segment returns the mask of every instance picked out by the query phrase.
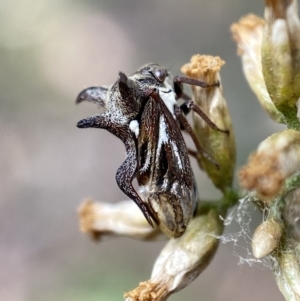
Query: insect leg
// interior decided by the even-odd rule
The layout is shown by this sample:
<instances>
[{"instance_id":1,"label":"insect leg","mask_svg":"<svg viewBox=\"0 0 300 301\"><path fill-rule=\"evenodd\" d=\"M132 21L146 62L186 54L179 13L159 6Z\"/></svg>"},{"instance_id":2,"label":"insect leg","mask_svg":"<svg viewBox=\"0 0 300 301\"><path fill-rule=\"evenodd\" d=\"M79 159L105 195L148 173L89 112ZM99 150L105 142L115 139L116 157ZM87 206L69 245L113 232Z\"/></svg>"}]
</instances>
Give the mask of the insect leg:
<instances>
[{"instance_id":1,"label":"insect leg","mask_svg":"<svg viewBox=\"0 0 300 301\"><path fill-rule=\"evenodd\" d=\"M102 107L105 105L105 101L107 94L108 89L104 87L91 87L81 91L76 100L76 104L78 104L84 101L86 101L94 103Z\"/></svg>"},{"instance_id":2,"label":"insect leg","mask_svg":"<svg viewBox=\"0 0 300 301\"><path fill-rule=\"evenodd\" d=\"M173 80L175 85L175 83L185 83L190 85L199 86L203 88L206 88L215 86L219 86L220 84L220 82L218 81L212 84L208 84L205 82L190 78L186 77L179 76L175 76Z\"/></svg>"},{"instance_id":3,"label":"insect leg","mask_svg":"<svg viewBox=\"0 0 300 301\"><path fill-rule=\"evenodd\" d=\"M116 175L116 181L120 189L131 199L136 203L143 213L145 217L149 224L153 227L153 223L149 208L147 206L142 200L135 190L132 184L132 181L135 176L137 167L137 159L136 146L131 134L127 132L126 135L124 131L125 137L121 137L125 145L126 151L126 159L118 169Z\"/></svg>"},{"instance_id":4,"label":"insect leg","mask_svg":"<svg viewBox=\"0 0 300 301\"><path fill-rule=\"evenodd\" d=\"M217 162L214 161L203 149L200 144L196 135L194 131L188 122L185 117L182 113L179 107L175 106L175 113L176 117L180 123L181 126L188 132L192 139L196 147L198 153L200 153L207 159L215 165L218 170L220 168ZM195 155L195 153L192 154Z\"/></svg>"},{"instance_id":5,"label":"insect leg","mask_svg":"<svg viewBox=\"0 0 300 301\"><path fill-rule=\"evenodd\" d=\"M187 101L182 105L180 107L181 111L186 115L192 110L202 118L208 125L210 127L215 130L229 134L229 131L218 128L201 109L192 101L190 97L183 92L183 83L201 87L206 88L214 86L219 86L221 82L217 81L216 83L210 84L205 83L205 82L190 78L186 77L179 76L175 76L173 80L174 82L174 90L177 96L177 98L182 98Z\"/></svg>"},{"instance_id":6,"label":"insect leg","mask_svg":"<svg viewBox=\"0 0 300 301\"><path fill-rule=\"evenodd\" d=\"M177 78L176 76L173 80L173 85L174 91L176 95L176 99L178 99L183 98L181 99L188 101L186 100L191 100L191 97L188 95L184 93L184 90L182 82L176 80Z\"/></svg>"},{"instance_id":7,"label":"insect leg","mask_svg":"<svg viewBox=\"0 0 300 301\"><path fill-rule=\"evenodd\" d=\"M180 109L186 114L191 110L192 110L198 115L206 122L208 126L214 130L216 130L227 134L228 136L229 134L229 130L220 129L216 124L212 122L206 114L202 111L200 107L195 104L194 101L190 100L191 101L187 101L180 106Z\"/></svg>"},{"instance_id":8,"label":"insect leg","mask_svg":"<svg viewBox=\"0 0 300 301\"><path fill-rule=\"evenodd\" d=\"M183 92L183 83L195 86L198 86L203 88L207 88L220 85L220 82L218 81L212 84L208 84L205 82L190 78L186 77L179 76L175 76L173 79L174 90L177 97L177 99L182 98L183 100L190 101L191 99L191 97ZM186 114L188 113L184 112L186 116Z\"/></svg>"},{"instance_id":9,"label":"insect leg","mask_svg":"<svg viewBox=\"0 0 300 301\"><path fill-rule=\"evenodd\" d=\"M197 156L197 151L193 150L188 148L188 153L191 157L196 158Z\"/></svg>"}]
</instances>

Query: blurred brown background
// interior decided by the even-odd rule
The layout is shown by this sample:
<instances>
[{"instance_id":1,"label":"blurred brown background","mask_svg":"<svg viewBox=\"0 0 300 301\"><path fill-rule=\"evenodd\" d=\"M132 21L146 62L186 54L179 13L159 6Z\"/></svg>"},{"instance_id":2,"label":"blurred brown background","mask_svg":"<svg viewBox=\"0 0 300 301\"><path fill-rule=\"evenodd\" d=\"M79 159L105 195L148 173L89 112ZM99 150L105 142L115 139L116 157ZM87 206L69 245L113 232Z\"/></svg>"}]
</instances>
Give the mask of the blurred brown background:
<instances>
[{"instance_id":1,"label":"blurred brown background","mask_svg":"<svg viewBox=\"0 0 300 301\"><path fill-rule=\"evenodd\" d=\"M239 166L245 162L248 155L262 139L279 128L263 112L246 82L242 73L240 60L236 54L236 46L230 37L229 26L243 15L252 12L263 16L263 1L213 0L158 1L120 0L113 1L45 0L1 0L0 5L0 300L15 301L69 301L122 300L123 292L134 288L140 282L149 278L152 265L164 243L148 243L124 239L107 239L97 245L79 232L76 211L79 204L87 196L101 201L116 202L125 198L115 184L114 175L124 156L124 148L121 142L104 130L80 130L75 127L78 120L98 112L97 107L91 104L74 105L74 101L78 93L87 86L113 84L120 70L130 73L147 62L155 62L171 68L172 74L180 74L180 66L188 61L194 53L218 55L227 62L222 71L223 88L232 117L237 141ZM221 245L212 265L192 284L169 300L229 300L233 301L268 300L279 301L283 299L276 286L270 270L258 267L238 266L240 252L230 243ZM212 198L220 196L203 173L196 171L201 198ZM241 230L233 224L227 228L226 233L234 233ZM253 226L263 219L258 211Z\"/></svg>"}]
</instances>

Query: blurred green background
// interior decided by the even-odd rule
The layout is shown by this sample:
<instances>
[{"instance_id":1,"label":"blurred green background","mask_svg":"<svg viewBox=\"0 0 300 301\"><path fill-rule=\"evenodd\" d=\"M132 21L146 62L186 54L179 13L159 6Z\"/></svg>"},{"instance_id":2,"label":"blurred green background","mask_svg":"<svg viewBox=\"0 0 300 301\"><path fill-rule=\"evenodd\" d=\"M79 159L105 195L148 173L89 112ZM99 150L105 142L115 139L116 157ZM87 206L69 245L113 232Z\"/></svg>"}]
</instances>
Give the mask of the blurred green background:
<instances>
[{"instance_id":1,"label":"blurred green background","mask_svg":"<svg viewBox=\"0 0 300 301\"><path fill-rule=\"evenodd\" d=\"M114 175L124 156L124 148L121 142L104 130L80 130L75 127L78 120L98 112L97 107L88 103L75 107L74 99L83 88L94 85L108 85L116 81L119 70L129 74L147 62L155 62L171 68L172 74L180 74L180 66L188 61L196 53L218 55L227 62L221 72L225 96L228 101L237 141L238 166L242 165L261 140L280 128L271 121L260 107L243 76L240 60L236 54L236 46L229 31L230 25L249 12L263 16L263 1L215 0L158 1L118 0L114 1L44 0L0 0L0 244L0 300L15 301L69 301L122 300L123 292L135 288L139 282L149 279L153 263L164 243L149 243L120 238L95 243L79 232L76 211L82 200L87 197L109 202L116 202L125 198L115 184ZM238 266L240 252L230 243L221 245L213 262L193 284L170 298L170 300L226 300L237 301L268 300L279 301L283 299L276 286L270 270L258 267ZM200 196L205 199L220 196L193 162L196 171ZM233 224L227 228L226 233L234 233L241 230ZM256 224L262 219L258 212L255 218Z\"/></svg>"}]
</instances>

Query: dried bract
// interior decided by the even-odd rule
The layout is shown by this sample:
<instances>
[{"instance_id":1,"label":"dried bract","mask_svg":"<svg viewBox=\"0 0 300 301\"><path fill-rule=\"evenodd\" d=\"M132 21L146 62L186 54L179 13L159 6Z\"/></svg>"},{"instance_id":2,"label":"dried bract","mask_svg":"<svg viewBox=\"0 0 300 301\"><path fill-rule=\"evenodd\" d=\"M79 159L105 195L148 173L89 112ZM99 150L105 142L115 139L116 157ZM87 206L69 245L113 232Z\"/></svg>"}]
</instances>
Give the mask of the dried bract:
<instances>
[{"instance_id":1,"label":"dried bract","mask_svg":"<svg viewBox=\"0 0 300 301\"><path fill-rule=\"evenodd\" d=\"M252 14L243 17L236 23L231 26L231 29L234 39L237 43L238 49L238 53L241 57L243 66L243 70L249 84L253 91L256 95L261 105L273 120L280 123L284 123L284 117L281 112L277 109L272 100L267 89L262 69L261 56L261 51L265 21L262 19Z\"/></svg>"},{"instance_id":2,"label":"dried bract","mask_svg":"<svg viewBox=\"0 0 300 301\"><path fill-rule=\"evenodd\" d=\"M285 198L285 204L283 214L284 220L286 224L286 229L289 235L294 239L299 242L300 242L300 188L297 188L289 193Z\"/></svg>"},{"instance_id":3,"label":"dried bract","mask_svg":"<svg viewBox=\"0 0 300 301\"><path fill-rule=\"evenodd\" d=\"M283 0L265 0L265 19L266 21L262 46L262 63L265 80L268 91L276 107L287 116L292 114L297 115L297 102L300 95L300 22L298 16L297 0L281 1Z\"/></svg>"}]
</instances>

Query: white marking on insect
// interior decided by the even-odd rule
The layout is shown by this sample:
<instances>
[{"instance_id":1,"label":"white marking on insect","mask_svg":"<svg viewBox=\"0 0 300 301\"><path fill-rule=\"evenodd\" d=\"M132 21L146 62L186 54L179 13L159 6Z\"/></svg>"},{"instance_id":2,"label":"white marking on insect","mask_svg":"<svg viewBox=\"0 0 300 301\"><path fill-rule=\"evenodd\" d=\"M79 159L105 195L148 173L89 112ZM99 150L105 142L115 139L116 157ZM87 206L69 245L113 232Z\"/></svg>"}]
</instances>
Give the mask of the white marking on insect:
<instances>
[{"instance_id":1,"label":"white marking on insect","mask_svg":"<svg viewBox=\"0 0 300 301\"><path fill-rule=\"evenodd\" d=\"M142 196L143 195L147 192L149 191L149 187L147 186L141 186L143 185L139 186L139 192Z\"/></svg>"},{"instance_id":2,"label":"white marking on insect","mask_svg":"<svg viewBox=\"0 0 300 301\"><path fill-rule=\"evenodd\" d=\"M165 177L164 176L163 185L162 183L161 188L163 191L167 191L167 189L169 185L169 179Z\"/></svg>"},{"instance_id":3,"label":"white marking on insect","mask_svg":"<svg viewBox=\"0 0 300 301\"><path fill-rule=\"evenodd\" d=\"M147 170L150 165L151 153L150 145L148 145L147 155L146 158L145 162L143 166L140 170L141 172L145 172Z\"/></svg>"},{"instance_id":4,"label":"white marking on insect","mask_svg":"<svg viewBox=\"0 0 300 301\"><path fill-rule=\"evenodd\" d=\"M159 94L166 106L173 116L175 118L174 110L174 106L176 103L175 94L172 87L169 83L165 81L164 86L164 87L159 88Z\"/></svg>"},{"instance_id":5,"label":"white marking on insect","mask_svg":"<svg viewBox=\"0 0 300 301\"><path fill-rule=\"evenodd\" d=\"M182 166L181 158L179 154L179 152L177 146L174 142L175 141L170 141L171 145L172 145L173 151L178 161L178 165L180 169L183 169L183 164Z\"/></svg>"},{"instance_id":6,"label":"white marking on insect","mask_svg":"<svg viewBox=\"0 0 300 301\"><path fill-rule=\"evenodd\" d=\"M178 182L174 182L171 188L171 192L176 194L177 192L178 186Z\"/></svg>"},{"instance_id":7,"label":"white marking on insect","mask_svg":"<svg viewBox=\"0 0 300 301\"><path fill-rule=\"evenodd\" d=\"M159 152L163 143L168 143L169 141L168 135L166 131L166 125L165 120L163 115L160 116L159 125L159 136L157 150Z\"/></svg>"},{"instance_id":8,"label":"white marking on insect","mask_svg":"<svg viewBox=\"0 0 300 301\"><path fill-rule=\"evenodd\" d=\"M159 129L159 137L157 151L159 152L163 143L170 143L174 153L178 161L178 165L180 169L183 169L183 165L180 157L178 148L175 142L170 139L169 140L168 134L166 131L166 126L164 116L160 116Z\"/></svg>"},{"instance_id":9,"label":"white marking on insect","mask_svg":"<svg viewBox=\"0 0 300 301\"><path fill-rule=\"evenodd\" d=\"M147 199L149 195L150 194L154 192L152 190L151 192L150 185L141 186L143 185L139 186L139 193L141 196L143 200Z\"/></svg>"},{"instance_id":10,"label":"white marking on insect","mask_svg":"<svg viewBox=\"0 0 300 301\"><path fill-rule=\"evenodd\" d=\"M129 125L130 130L135 134L136 138L138 138L139 134L139 124L137 120L132 120Z\"/></svg>"}]
</instances>

